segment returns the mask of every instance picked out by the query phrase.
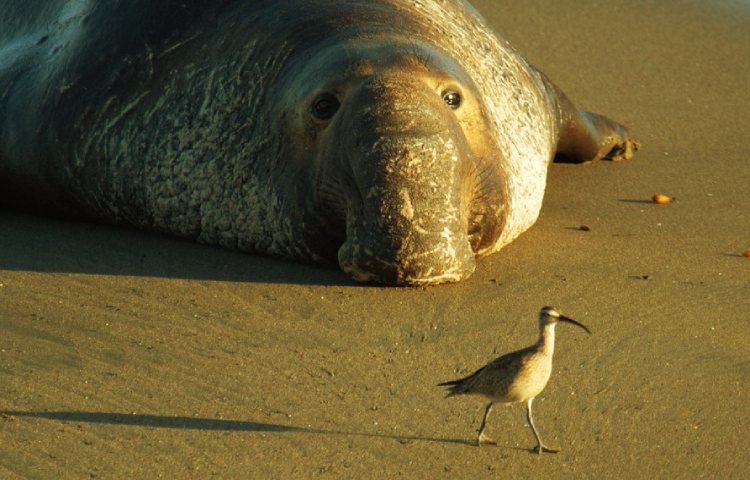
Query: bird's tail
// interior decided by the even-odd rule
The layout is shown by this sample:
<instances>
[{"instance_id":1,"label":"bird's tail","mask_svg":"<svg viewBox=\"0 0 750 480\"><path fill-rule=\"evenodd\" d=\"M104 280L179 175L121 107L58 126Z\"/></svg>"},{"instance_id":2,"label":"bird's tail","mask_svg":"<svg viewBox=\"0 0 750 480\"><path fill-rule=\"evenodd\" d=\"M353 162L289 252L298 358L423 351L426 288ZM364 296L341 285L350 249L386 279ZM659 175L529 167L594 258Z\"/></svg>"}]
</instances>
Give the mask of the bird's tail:
<instances>
[{"instance_id":1,"label":"bird's tail","mask_svg":"<svg viewBox=\"0 0 750 480\"><path fill-rule=\"evenodd\" d=\"M459 379L440 383L436 386L444 386L448 387L448 392L445 396L448 397L455 395L460 394L464 392L464 387L463 383L466 378Z\"/></svg>"}]
</instances>

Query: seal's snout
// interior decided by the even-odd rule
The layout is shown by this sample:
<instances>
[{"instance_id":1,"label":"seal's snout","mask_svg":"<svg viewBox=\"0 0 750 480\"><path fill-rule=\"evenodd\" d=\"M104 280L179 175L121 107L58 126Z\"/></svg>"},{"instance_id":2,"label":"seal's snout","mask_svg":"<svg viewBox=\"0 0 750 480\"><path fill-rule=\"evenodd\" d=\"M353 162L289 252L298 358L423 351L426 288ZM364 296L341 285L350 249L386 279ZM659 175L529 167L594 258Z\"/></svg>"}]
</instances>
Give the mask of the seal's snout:
<instances>
[{"instance_id":1,"label":"seal's snout","mask_svg":"<svg viewBox=\"0 0 750 480\"><path fill-rule=\"evenodd\" d=\"M352 127L354 145L346 150L356 152L348 161L359 193L349 199L346 218L347 239L337 253L341 268L357 280L402 285L419 285L458 281L470 276L475 267L474 255L467 231L467 203L464 193L467 157L466 142L447 105L433 92L407 82L395 83L374 82L364 88L354 111L349 117Z\"/></svg>"},{"instance_id":2,"label":"seal's snout","mask_svg":"<svg viewBox=\"0 0 750 480\"><path fill-rule=\"evenodd\" d=\"M383 257L378 256L378 252L349 238L339 251L339 261L341 268L355 280L362 282L373 282L394 285L417 286L461 281L473 273L475 265L474 256L470 249L459 248L460 252L450 247L449 242L435 250L433 242L411 241L401 249L385 252ZM420 248L433 247L426 255L419 255Z\"/></svg>"},{"instance_id":3,"label":"seal's snout","mask_svg":"<svg viewBox=\"0 0 750 480\"><path fill-rule=\"evenodd\" d=\"M475 267L474 253L471 247L461 206L461 190L455 179L458 159L447 140L430 139L433 145L424 144L424 138L402 137L379 142L371 159L387 157L388 161L378 170L364 176L374 181L363 185L361 195L350 202L347 217L346 240L339 250L338 257L341 268L356 280L397 285L420 285L459 281L471 275ZM451 182L446 184L438 175L447 177Z\"/></svg>"}]
</instances>

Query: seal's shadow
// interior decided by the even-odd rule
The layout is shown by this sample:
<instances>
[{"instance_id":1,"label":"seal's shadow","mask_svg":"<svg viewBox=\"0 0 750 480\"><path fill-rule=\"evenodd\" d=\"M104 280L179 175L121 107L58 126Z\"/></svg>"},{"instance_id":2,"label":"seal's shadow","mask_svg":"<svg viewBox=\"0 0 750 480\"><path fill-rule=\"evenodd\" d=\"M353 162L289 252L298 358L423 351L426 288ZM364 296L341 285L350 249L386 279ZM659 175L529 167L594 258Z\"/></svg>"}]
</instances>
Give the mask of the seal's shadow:
<instances>
[{"instance_id":1,"label":"seal's shadow","mask_svg":"<svg viewBox=\"0 0 750 480\"><path fill-rule=\"evenodd\" d=\"M0 270L135 276L289 284L335 285L356 285L335 266L307 265L199 244L188 240L114 226L63 220L32 215L0 208Z\"/></svg>"},{"instance_id":2,"label":"seal's shadow","mask_svg":"<svg viewBox=\"0 0 750 480\"><path fill-rule=\"evenodd\" d=\"M75 411L57 411L45 412L23 411L0 411L0 414L10 417L22 417L39 418L67 422L88 423L143 427L207 431L288 433L293 432L324 435L341 435L391 439L406 443L417 441L475 446L475 442L463 439L437 438L415 435L393 435L374 433L341 431L310 428L248 421L156 415Z\"/></svg>"}]
</instances>

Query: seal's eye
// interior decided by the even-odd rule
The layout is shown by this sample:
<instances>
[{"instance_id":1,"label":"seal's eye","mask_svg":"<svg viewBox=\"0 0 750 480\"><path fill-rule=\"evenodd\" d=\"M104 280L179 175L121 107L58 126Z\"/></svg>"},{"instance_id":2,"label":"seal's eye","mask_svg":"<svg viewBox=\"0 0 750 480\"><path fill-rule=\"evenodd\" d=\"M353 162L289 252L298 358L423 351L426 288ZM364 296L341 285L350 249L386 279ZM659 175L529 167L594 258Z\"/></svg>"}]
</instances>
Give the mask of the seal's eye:
<instances>
[{"instance_id":1,"label":"seal's eye","mask_svg":"<svg viewBox=\"0 0 750 480\"><path fill-rule=\"evenodd\" d=\"M448 106L454 110L460 107L462 100L460 93L454 90L448 90L443 93L443 99Z\"/></svg>"},{"instance_id":2,"label":"seal's eye","mask_svg":"<svg viewBox=\"0 0 750 480\"><path fill-rule=\"evenodd\" d=\"M340 105L340 102L335 95L328 93L322 93L314 101L311 107L311 112L317 119L324 120L330 119L337 111Z\"/></svg>"}]
</instances>

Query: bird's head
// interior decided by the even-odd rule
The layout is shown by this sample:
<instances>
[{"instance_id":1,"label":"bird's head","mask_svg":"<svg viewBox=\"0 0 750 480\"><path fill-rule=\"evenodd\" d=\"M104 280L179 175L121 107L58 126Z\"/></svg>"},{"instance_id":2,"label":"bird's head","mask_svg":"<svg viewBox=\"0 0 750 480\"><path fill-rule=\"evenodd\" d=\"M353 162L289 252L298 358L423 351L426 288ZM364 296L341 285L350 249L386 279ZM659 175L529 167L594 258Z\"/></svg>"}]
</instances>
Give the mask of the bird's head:
<instances>
[{"instance_id":1,"label":"bird's head","mask_svg":"<svg viewBox=\"0 0 750 480\"><path fill-rule=\"evenodd\" d=\"M540 328L544 328L546 326L551 324L554 325L559 321L576 325L583 329L588 333L591 334L589 328L573 319L572 319L561 314L555 307L546 306L541 309L539 314Z\"/></svg>"}]
</instances>

